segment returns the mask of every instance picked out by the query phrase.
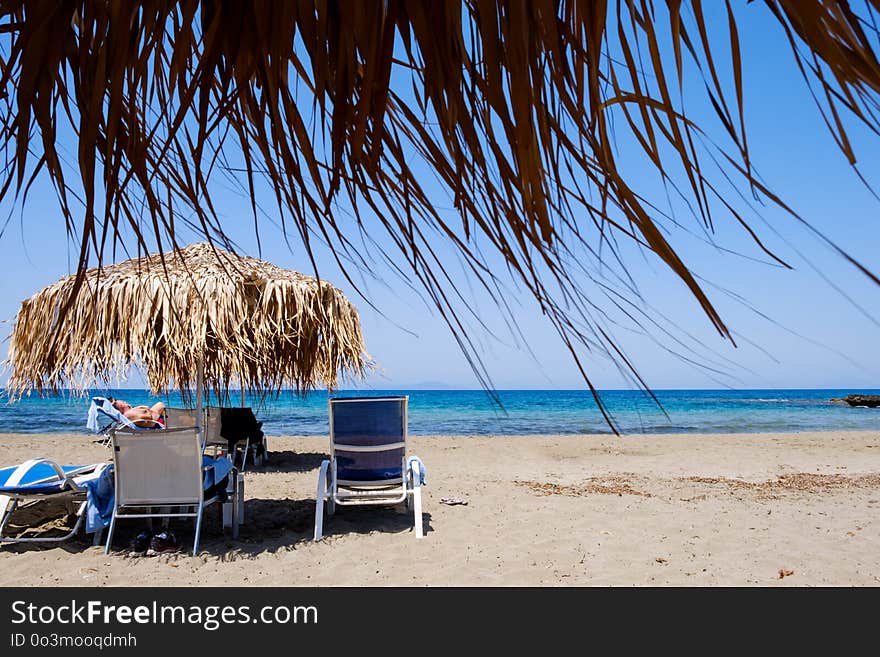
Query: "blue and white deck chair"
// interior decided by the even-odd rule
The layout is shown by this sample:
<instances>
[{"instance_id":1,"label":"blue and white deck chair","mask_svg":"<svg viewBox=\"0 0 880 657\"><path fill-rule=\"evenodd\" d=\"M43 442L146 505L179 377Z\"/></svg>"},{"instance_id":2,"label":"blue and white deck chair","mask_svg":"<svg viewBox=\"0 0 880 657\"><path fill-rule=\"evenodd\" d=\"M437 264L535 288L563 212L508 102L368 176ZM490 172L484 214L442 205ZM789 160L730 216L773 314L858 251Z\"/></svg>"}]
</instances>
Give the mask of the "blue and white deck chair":
<instances>
[{"instance_id":1,"label":"blue and white deck chair","mask_svg":"<svg viewBox=\"0 0 880 657\"><path fill-rule=\"evenodd\" d=\"M87 504L86 482L98 478L109 463L98 463L87 465L63 466L45 458L35 458L16 466L0 469L0 543L57 543L65 541L76 535L82 524ZM68 534L58 537L9 537L4 535L12 517L17 509L38 504L49 500L64 502L69 514L76 517L75 525Z\"/></svg>"},{"instance_id":2,"label":"blue and white deck chair","mask_svg":"<svg viewBox=\"0 0 880 657\"><path fill-rule=\"evenodd\" d=\"M198 431L195 427L171 428L146 433L121 429L111 432L114 463L115 487L114 508L104 553L109 553L117 520L137 518L195 518L195 530L193 556L197 555L204 508L215 502L225 503L227 495L219 489L228 474L230 487L225 489L232 501L232 537L238 537L238 476L229 459L204 457ZM206 490L212 493L206 497Z\"/></svg>"},{"instance_id":3,"label":"blue and white deck chair","mask_svg":"<svg viewBox=\"0 0 880 657\"><path fill-rule=\"evenodd\" d=\"M418 457L406 455L408 396L395 397L335 398L329 399L330 459L322 462L319 473L316 501L314 540L319 541L323 534L324 510L332 516L336 505L394 505L404 502L413 512L416 538L423 538L421 487L424 483L424 467Z\"/></svg>"}]
</instances>

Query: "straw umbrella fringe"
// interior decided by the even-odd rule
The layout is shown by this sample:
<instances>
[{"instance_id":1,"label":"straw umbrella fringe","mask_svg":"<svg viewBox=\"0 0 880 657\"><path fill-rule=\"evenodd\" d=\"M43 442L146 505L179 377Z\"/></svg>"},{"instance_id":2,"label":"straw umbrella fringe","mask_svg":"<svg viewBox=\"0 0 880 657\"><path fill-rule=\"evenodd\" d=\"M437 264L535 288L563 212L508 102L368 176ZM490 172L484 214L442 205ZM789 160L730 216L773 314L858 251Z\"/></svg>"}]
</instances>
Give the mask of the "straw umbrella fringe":
<instances>
[{"instance_id":1,"label":"straw umbrella fringe","mask_svg":"<svg viewBox=\"0 0 880 657\"><path fill-rule=\"evenodd\" d=\"M8 390L11 397L65 387L83 391L95 382L119 380L133 363L143 366L153 394L176 387L185 395L193 388L200 389L198 373L202 364L205 386L221 395L236 381L245 390L262 394L277 392L286 385L300 392L322 386L337 388L340 372L362 377L373 362L365 350L357 308L332 284L249 257L233 255L204 242L163 254L134 259L106 267L88 270L74 305L65 313L60 312L74 289L75 275L51 284L21 304L10 341Z\"/></svg>"}]
</instances>

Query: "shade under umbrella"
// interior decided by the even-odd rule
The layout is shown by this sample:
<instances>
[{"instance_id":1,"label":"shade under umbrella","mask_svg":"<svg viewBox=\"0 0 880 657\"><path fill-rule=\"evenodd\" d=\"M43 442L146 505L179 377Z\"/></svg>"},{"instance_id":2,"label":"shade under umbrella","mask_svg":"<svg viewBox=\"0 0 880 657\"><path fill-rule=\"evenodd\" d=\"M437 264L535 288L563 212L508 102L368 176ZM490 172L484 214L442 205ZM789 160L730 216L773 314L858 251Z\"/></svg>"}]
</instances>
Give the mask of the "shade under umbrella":
<instances>
[{"instance_id":1,"label":"shade under umbrella","mask_svg":"<svg viewBox=\"0 0 880 657\"><path fill-rule=\"evenodd\" d=\"M80 390L122 378L130 365L142 366L153 394L176 388L184 394L197 387L201 367L206 387L221 395L227 394L232 383L245 390L264 394L290 387L300 392L319 387L336 388L341 374L362 377L369 364L356 307L332 284L254 258L234 255L203 242L164 254L132 259L118 264L88 270L72 307L61 313L76 286L73 275L48 286L21 304L10 341L8 391L13 395L67 387Z\"/></svg>"}]
</instances>

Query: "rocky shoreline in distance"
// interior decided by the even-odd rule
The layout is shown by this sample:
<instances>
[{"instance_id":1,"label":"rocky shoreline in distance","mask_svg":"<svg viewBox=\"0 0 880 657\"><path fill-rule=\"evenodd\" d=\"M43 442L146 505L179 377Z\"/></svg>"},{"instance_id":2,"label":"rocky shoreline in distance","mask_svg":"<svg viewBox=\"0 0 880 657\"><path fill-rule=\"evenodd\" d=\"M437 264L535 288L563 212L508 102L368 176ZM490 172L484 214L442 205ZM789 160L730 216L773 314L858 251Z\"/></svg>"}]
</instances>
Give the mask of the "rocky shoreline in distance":
<instances>
[{"instance_id":1,"label":"rocky shoreline in distance","mask_svg":"<svg viewBox=\"0 0 880 657\"><path fill-rule=\"evenodd\" d=\"M875 408L880 407L880 395L863 395L853 394L840 398L832 398L831 402L844 402L848 404L852 407L866 407Z\"/></svg>"}]
</instances>

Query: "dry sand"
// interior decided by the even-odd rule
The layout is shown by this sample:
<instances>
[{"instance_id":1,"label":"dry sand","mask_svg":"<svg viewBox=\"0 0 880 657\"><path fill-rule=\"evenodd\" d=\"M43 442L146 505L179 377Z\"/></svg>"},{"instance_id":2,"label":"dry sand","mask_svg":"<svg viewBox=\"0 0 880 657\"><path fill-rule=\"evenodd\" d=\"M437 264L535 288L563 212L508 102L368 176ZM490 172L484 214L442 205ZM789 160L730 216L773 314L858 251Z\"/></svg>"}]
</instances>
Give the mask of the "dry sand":
<instances>
[{"instance_id":1,"label":"dry sand","mask_svg":"<svg viewBox=\"0 0 880 657\"><path fill-rule=\"evenodd\" d=\"M342 509L325 523L325 540L312 542L316 474L327 449L327 437L269 437L269 464L246 472L246 521L237 542L223 536L217 514L210 514L203 531L202 552L195 558L183 552L192 541L192 522L174 524L183 544L181 553L151 557L129 557L125 548L138 523L120 524L115 552L108 556L84 539L49 548L0 546L0 586L161 586L165 585L310 586L878 586L880 575L880 431L781 434L606 436L452 436L412 437L410 453L419 455L427 466L427 486L424 490L425 538L416 541L406 509ZM68 464L109 460L109 450L80 435L0 435L0 465L12 465L40 454ZM466 499L467 505L444 505L443 497Z\"/></svg>"}]
</instances>

